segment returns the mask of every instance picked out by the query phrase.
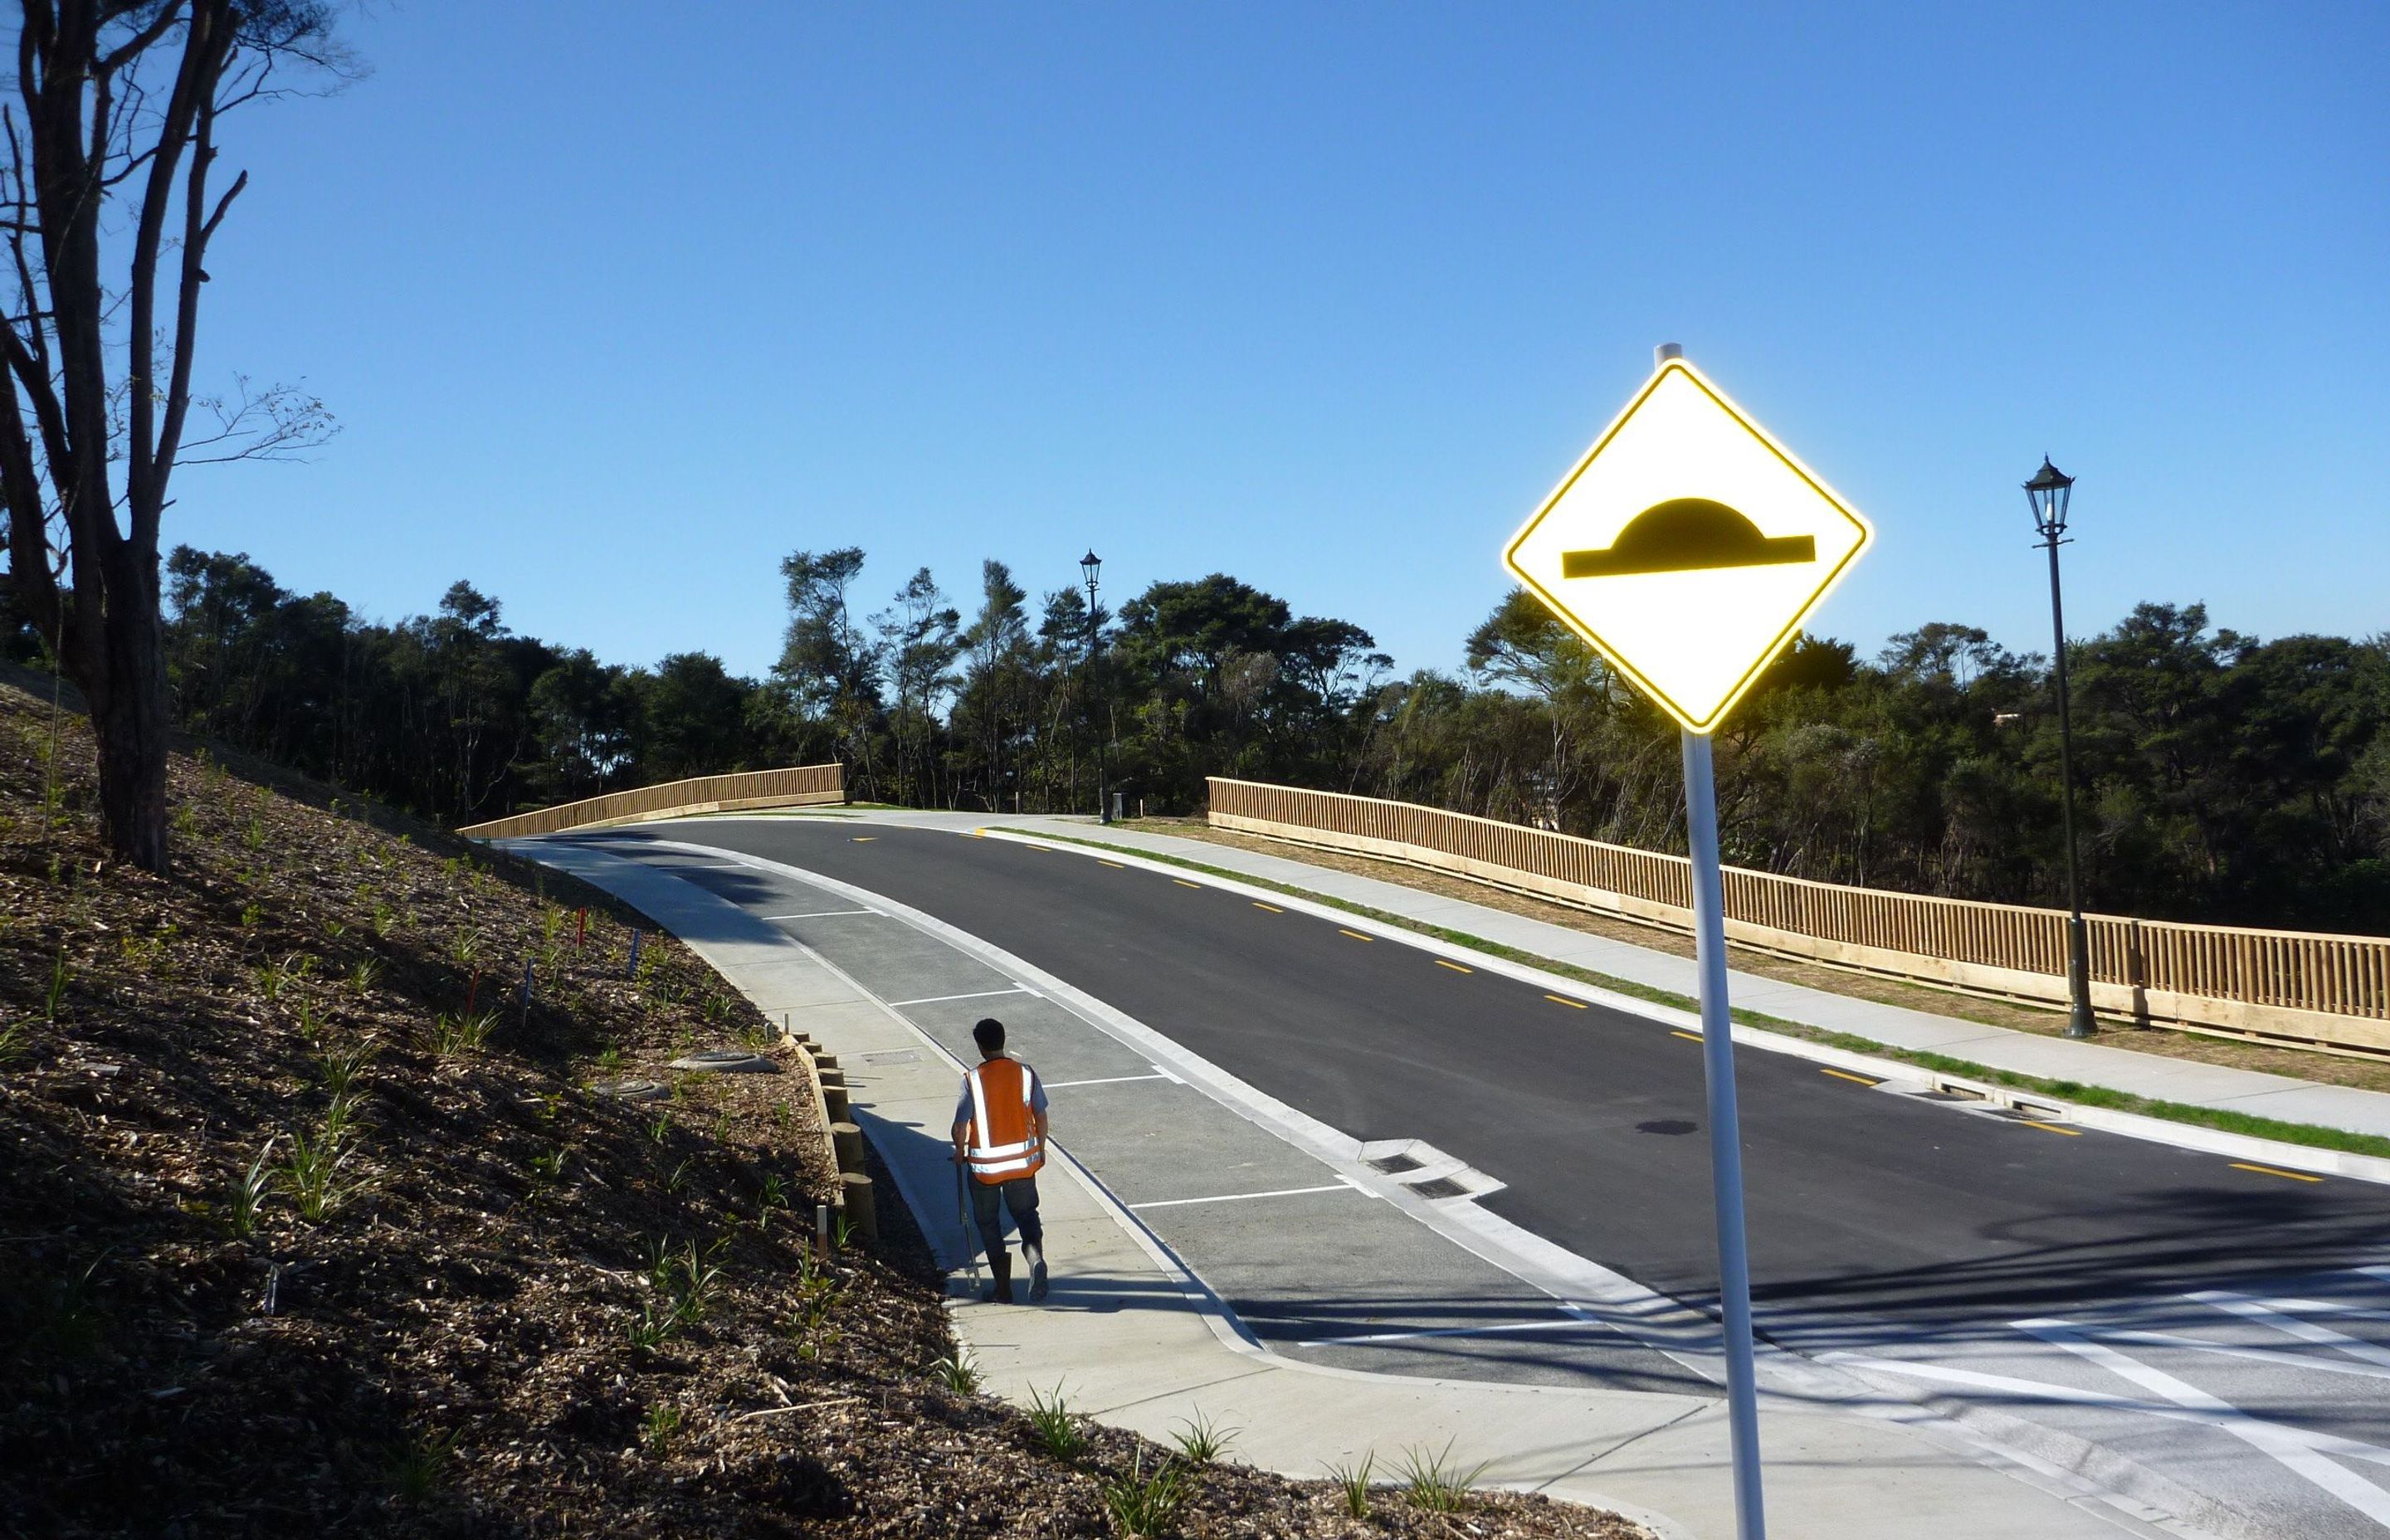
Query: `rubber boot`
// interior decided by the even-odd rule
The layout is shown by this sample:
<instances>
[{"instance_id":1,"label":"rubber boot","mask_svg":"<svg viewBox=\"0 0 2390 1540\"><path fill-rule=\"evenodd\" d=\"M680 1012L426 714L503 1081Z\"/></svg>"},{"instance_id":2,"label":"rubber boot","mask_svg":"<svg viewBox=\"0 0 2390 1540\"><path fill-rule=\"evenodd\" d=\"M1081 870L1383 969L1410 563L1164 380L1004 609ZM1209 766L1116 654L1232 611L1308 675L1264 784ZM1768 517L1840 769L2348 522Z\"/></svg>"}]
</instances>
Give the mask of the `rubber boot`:
<instances>
[{"instance_id":1,"label":"rubber boot","mask_svg":"<svg viewBox=\"0 0 2390 1540\"><path fill-rule=\"evenodd\" d=\"M1048 1295L1048 1273L1042 1248L1024 1248L1024 1258L1031 1263L1030 1283L1027 1296L1030 1303L1042 1303Z\"/></svg>"},{"instance_id":2,"label":"rubber boot","mask_svg":"<svg viewBox=\"0 0 2390 1540\"><path fill-rule=\"evenodd\" d=\"M983 1303L1015 1303L1011 1284L1011 1260L1009 1251L999 1250L988 1257L993 1280L982 1296Z\"/></svg>"}]
</instances>

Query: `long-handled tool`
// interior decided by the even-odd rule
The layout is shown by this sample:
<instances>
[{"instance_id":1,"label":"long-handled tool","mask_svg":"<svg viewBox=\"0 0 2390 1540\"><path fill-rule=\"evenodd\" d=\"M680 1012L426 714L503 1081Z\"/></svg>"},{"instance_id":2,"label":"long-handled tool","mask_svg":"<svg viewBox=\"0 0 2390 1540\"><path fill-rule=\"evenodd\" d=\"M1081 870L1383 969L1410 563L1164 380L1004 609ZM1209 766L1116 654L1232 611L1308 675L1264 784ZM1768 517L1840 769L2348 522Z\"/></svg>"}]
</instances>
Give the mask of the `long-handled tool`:
<instances>
[{"instance_id":1,"label":"long-handled tool","mask_svg":"<svg viewBox=\"0 0 2390 1540\"><path fill-rule=\"evenodd\" d=\"M961 1161L955 1164L957 1183L958 1222L964 1240L972 1286L975 1291L979 1284L979 1247L976 1227L970 1210L967 1175Z\"/></svg>"}]
</instances>

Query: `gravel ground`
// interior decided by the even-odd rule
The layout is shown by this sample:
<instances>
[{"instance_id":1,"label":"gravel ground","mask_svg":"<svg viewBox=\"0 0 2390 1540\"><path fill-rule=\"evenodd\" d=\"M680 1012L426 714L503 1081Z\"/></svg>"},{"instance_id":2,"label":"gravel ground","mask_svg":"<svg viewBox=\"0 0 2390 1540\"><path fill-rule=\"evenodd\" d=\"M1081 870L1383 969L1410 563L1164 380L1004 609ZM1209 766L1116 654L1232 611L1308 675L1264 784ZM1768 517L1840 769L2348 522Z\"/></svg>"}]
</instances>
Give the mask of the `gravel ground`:
<instances>
[{"instance_id":1,"label":"gravel ground","mask_svg":"<svg viewBox=\"0 0 2390 1540\"><path fill-rule=\"evenodd\" d=\"M88 733L68 715L52 773L49 704L0 684L0 1534L434 1534L1031 1535L1635 1537L1644 1532L1614 1517L1532 1497L1475 1493L1446 1512L1381 1485L1355 1517L1341 1487L1185 1457L1121 1432L1072 1424L1084 1446L1057 1454L1024 1414L973 1390L946 1329L939 1280L896 1210L880 1244L812 1251L812 1213L834 1189L800 1061L770 1046L766 1024L685 948L652 937L627 977L632 911L260 765L179 756L173 769L176 873L162 880L108 863L96 837ZM778 1059L779 1075L685 1076L662 1066L691 1047L746 1045ZM586 1088L628 1074L665 1083L667 1100L622 1103Z\"/></svg>"}]
</instances>

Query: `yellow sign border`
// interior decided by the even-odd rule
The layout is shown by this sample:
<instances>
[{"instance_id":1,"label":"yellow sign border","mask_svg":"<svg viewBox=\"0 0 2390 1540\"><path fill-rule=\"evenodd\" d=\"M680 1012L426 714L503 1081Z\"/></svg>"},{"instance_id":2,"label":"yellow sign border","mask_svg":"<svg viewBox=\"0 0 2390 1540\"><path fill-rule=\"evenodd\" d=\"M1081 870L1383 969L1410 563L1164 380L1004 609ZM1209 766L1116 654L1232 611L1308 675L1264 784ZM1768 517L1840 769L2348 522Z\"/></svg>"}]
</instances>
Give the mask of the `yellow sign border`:
<instances>
[{"instance_id":1,"label":"yellow sign border","mask_svg":"<svg viewBox=\"0 0 2390 1540\"><path fill-rule=\"evenodd\" d=\"M1875 540L1872 525L1687 360L1674 357L1664 363L1504 548L1504 568L1536 596L1558 619L1625 673L1650 698L1690 733L1711 734L1800 629L1802 623ZM1582 622L1518 563L1516 552L1672 371L1679 372L1859 530L1860 537L1705 720L1697 720Z\"/></svg>"}]
</instances>

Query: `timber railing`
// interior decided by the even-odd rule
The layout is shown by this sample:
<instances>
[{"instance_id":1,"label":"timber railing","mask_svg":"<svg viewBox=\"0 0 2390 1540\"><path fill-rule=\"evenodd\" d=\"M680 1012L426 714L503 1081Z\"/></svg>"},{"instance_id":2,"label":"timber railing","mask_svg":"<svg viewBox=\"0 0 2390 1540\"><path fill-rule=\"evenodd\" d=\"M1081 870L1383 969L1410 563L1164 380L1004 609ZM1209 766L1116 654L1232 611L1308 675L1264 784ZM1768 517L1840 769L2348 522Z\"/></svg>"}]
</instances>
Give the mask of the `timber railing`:
<instances>
[{"instance_id":1,"label":"timber railing","mask_svg":"<svg viewBox=\"0 0 2390 1540\"><path fill-rule=\"evenodd\" d=\"M843 765L833 764L695 777L621 791L516 815L460 828L458 834L482 840L533 836L572 828L701 813L844 802Z\"/></svg>"},{"instance_id":2,"label":"timber railing","mask_svg":"<svg viewBox=\"0 0 2390 1540\"><path fill-rule=\"evenodd\" d=\"M2103 1014L2151 1023L2355 1052L2390 1053L2390 938L2319 934L2088 915L2092 1006ZM1404 862L1677 930L1691 927L1687 859L1414 804L1214 777L1210 780L1210 823L1222 828ZM1966 991L2063 1005L2067 998L2065 912L1831 884L1729 866L1722 873L1728 940L1774 954Z\"/></svg>"}]
</instances>

